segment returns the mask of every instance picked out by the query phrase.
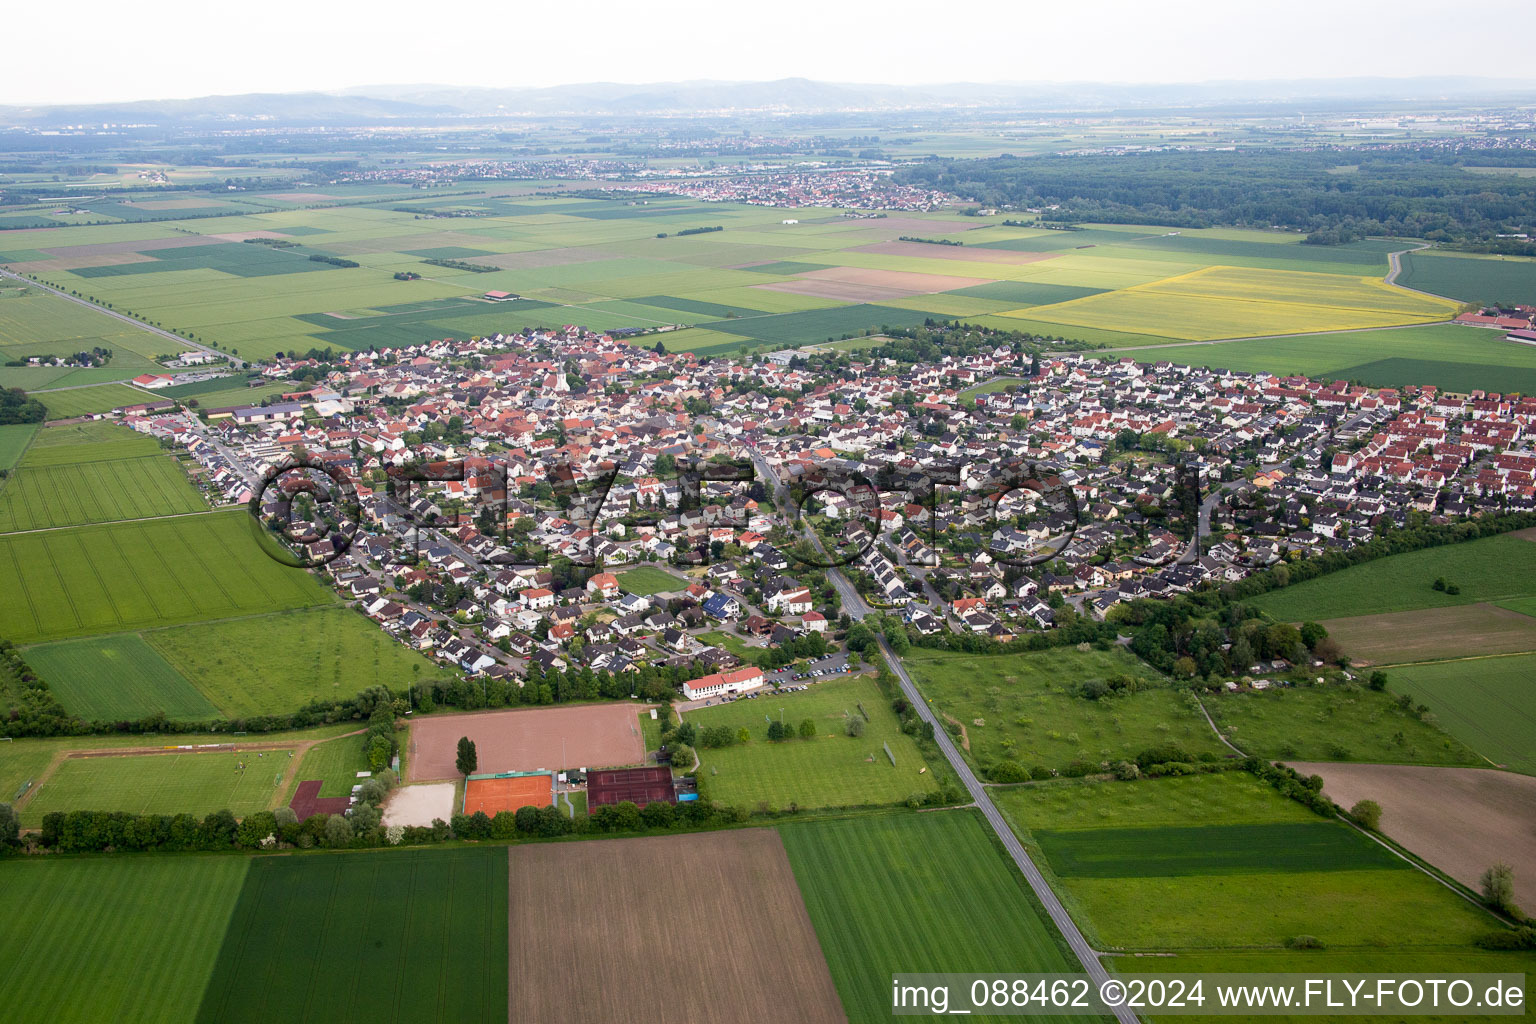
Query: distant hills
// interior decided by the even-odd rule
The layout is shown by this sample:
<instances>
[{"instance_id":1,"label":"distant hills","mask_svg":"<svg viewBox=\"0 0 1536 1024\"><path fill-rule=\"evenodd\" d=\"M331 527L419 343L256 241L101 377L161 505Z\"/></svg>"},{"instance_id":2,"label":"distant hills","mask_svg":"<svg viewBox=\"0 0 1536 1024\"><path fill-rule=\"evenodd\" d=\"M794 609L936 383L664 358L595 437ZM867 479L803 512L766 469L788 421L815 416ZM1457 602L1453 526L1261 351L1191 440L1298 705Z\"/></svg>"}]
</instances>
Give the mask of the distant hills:
<instances>
[{"instance_id":1,"label":"distant hills","mask_svg":"<svg viewBox=\"0 0 1536 1024\"><path fill-rule=\"evenodd\" d=\"M332 92L268 93L59 106L0 106L0 125L46 127L81 124L122 124L189 125L259 121L282 124L358 124L515 116L659 116L683 114L816 113L968 110L1052 113L1202 109L1248 107L1324 109L1337 106L1525 102L1536 100L1536 81L1458 77L1418 77L1232 81L1150 85L1087 83L958 83L914 86L832 83L793 78L764 82L693 81L646 84L593 83L536 88L474 88L427 84L366 86Z\"/></svg>"}]
</instances>

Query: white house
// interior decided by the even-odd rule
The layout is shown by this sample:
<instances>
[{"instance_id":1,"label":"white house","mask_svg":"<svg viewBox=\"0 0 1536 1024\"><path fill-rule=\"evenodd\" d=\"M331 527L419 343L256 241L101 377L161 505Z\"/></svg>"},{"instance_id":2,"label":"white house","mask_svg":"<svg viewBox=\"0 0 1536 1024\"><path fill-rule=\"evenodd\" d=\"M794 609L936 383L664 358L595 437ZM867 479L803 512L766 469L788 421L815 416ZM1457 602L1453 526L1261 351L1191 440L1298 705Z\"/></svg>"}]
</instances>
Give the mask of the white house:
<instances>
[{"instance_id":1,"label":"white house","mask_svg":"<svg viewBox=\"0 0 1536 1024\"><path fill-rule=\"evenodd\" d=\"M750 667L708 675L683 684L684 695L691 700L720 696L729 693L740 693L763 686L766 678L760 668Z\"/></svg>"}]
</instances>

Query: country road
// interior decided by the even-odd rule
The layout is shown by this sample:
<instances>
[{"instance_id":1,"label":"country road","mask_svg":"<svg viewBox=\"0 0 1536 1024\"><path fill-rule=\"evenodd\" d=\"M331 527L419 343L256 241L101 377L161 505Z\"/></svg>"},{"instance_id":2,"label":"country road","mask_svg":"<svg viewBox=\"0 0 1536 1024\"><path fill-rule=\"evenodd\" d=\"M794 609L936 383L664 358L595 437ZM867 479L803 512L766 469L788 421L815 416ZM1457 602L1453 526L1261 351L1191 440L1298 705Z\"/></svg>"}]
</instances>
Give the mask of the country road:
<instances>
[{"instance_id":1,"label":"country road","mask_svg":"<svg viewBox=\"0 0 1536 1024\"><path fill-rule=\"evenodd\" d=\"M129 316L107 308L40 281L36 281L0 267L0 276L46 290L67 300L79 304L95 311L176 343L179 350L196 349L213 356L227 360L236 369L245 368L245 362L227 353L168 331L155 327Z\"/></svg>"},{"instance_id":2,"label":"country road","mask_svg":"<svg viewBox=\"0 0 1536 1024\"><path fill-rule=\"evenodd\" d=\"M999 840L1007 851L1087 975L1099 986L1109 978L1097 952L1091 947L991 799L988 791L971 769L946 729L915 685L900 659L877 632L878 642L885 660L897 677L903 693L924 721L933 725L935 741ZM837 568L828 568L825 574L841 596L844 609L854 619L864 619L872 611L847 578ZM748 452L758 470L767 478L779 509L786 514L790 506L788 488L782 483L766 458L750 444ZM1135 1024L1139 1020L1133 1011L1121 1006L1113 1011L1120 1024ZM807 530L811 542L825 558L826 553L814 531Z\"/></svg>"}]
</instances>

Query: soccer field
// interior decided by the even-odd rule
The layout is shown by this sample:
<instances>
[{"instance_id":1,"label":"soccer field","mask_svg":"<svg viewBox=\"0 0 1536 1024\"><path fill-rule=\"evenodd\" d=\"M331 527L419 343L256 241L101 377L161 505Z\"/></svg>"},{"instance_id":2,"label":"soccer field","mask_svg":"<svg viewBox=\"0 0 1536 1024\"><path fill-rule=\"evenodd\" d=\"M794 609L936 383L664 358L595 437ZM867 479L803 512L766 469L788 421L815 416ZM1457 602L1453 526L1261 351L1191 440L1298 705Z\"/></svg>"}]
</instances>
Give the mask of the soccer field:
<instances>
[{"instance_id":1,"label":"soccer field","mask_svg":"<svg viewBox=\"0 0 1536 1024\"><path fill-rule=\"evenodd\" d=\"M109 810L141 814L189 813L200 818L212 812L227 809L238 817L270 808L281 791L277 780L292 765L292 749L240 752L222 751L65 758L51 777L34 789L31 798L19 809L24 827L38 827L44 815L52 811Z\"/></svg>"}]
</instances>

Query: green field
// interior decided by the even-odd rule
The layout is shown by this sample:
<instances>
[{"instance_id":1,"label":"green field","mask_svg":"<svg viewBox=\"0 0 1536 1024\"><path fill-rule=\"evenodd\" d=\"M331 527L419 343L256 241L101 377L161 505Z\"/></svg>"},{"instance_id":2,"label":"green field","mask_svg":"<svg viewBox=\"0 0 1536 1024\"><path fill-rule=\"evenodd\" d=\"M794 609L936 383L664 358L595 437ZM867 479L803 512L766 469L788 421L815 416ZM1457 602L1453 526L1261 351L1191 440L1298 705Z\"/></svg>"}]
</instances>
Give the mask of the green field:
<instances>
[{"instance_id":1,"label":"green field","mask_svg":"<svg viewBox=\"0 0 1536 1024\"><path fill-rule=\"evenodd\" d=\"M1333 380L1351 380L1375 387L1433 384L1452 391L1486 390L1536 392L1536 348L1505 342L1503 332L1450 324L1432 324L1407 327L1248 340L1212 345L1176 345L1147 348L1119 348L1117 353L1144 362L1163 361L1251 373L1301 374Z\"/></svg>"},{"instance_id":2,"label":"green field","mask_svg":"<svg viewBox=\"0 0 1536 1024\"><path fill-rule=\"evenodd\" d=\"M1218 773L1146 779L1109 785L1094 781L1061 779L1022 787L993 787L991 796L1017 828L1050 830L1128 827L1180 826L1199 821L1229 825L1319 821L1316 815L1298 803L1281 797L1269 784L1244 771L1227 771Z\"/></svg>"},{"instance_id":3,"label":"green field","mask_svg":"<svg viewBox=\"0 0 1536 1024\"><path fill-rule=\"evenodd\" d=\"M1536 688L1536 654L1395 667L1391 670L1389 687L1392 692L1409 694L1416 702L1430 706L1440 727L1484 757L1526 774L1536 774Z\"/></svg>"},{"instance_id":4,"label":"green field","mask_svg":"<svg viewBox=\"0 0 1536 1024\"><path fill-rule=\"evenodd\" d=\"M688 583L660 569L642 566L638 568L618 573L617 577L619 585L624 591L641 596L649 596L657 593L678 591L686 589Z\"/></svg>"},{"instance_id":5,"label":"green field","mask_svg":"<svg viewBox=\"0 0 1536 1024\"><path fill-rule=\"evenodd\" d=\"M122 384L106 383L88 386L46 391L32 392L33 396L45 405L49 421L108 412L114 409L146 403L157 400L148 393Z\"/></svg>"},{"instance_id":6,"label":"green field","mask_svg":"<svg viewBox=\"0 0 1536 1024\"><path fill-rule=\"evenodd\" d=\"M1059 770L1075 760L1098 762L1132 758L1148 747L1176 743L1195 756L1204 753L1220 756L1230 753L1213 734L1190 696L1167 687L1156 670L1118 648L1108 651L1056 650L984 657L914 648L904 662L936 712L963 724L967 759L983 770L1005 759ZM1076 695L1077 688L1090 679L1107 680L1117 676L1130 676L1155 684L1136 693L1092 700Z\"/></svg>"},{"instance_id":7,"label":"green field","mask_svg":"<svg viewBox=\"0 0 1536 1024\"><path fill-rule=\"evenodd\" d=\"M1248 602L1278 618L1291 621L1316 620L1484 602L1495 602L1536 595L1536 543L1509 534L1474 541L1429 548L1374 560L1261 595ZM1438 576L1461 587L1460 594L1452 596L1431 588Z\"/></svg>"},{"instance_id":8,"label":"green field","mask_svg":"<svg viewBox=\"0 0 1536 1024\"><path fill-rule=\"evenodd\" d=\"M1398 280L1405 286L1474 303L1536 304L1536 259L1508 256L1464 255L1438 251L1407 253L1401 258L1403 271Z\"/></svg>"},{"instance_id":9,"label":"green field","mask_svg":"<svg viewBox=\"0 0 1536 1024\"><path fill-rule=\"evenodd\" d=\"M780 833L848 1018L852 1024L869 1024L890 1019L890 975L895 972L1058 972L1073 970L1022 877L973 810L946 811L838 819L780 826Z\"/></svg>"},{"instance_id":10,"label":"green field","mask_svg":"<svg viewBox=\"0 0 1536 1024\"><path fill-rule=\"evenodd\" d=\"M224 715L231 718L291 712L312 701L345 699L380 684L402 692L407 685L448 678L449 672L389 636L370 621L349 608L329 606L160 629L144 634L149 646L189 680Z\"/></svg>"},{"instance_id":11,"label":"green field","mask_svg":"<svg viewBox=\"0 0 1536 1024\"><path fill-rule=\"evenodd\" d=\"M1060 878L1166 877L1273 872L1372 870L1406 870L1409 866L1399 857L1339 822L1313 821L1272 824L1234 824L1033 831L1054 873Z\"/></svg>"},{"instance_id":12,"label":"green field","mask_svg":"<svg viewBox=\"0 0 1536 1024\"><path fill-rule=\"evenodd\" d=\"M141 814L192 814L200 818L218 810L228 810L238 817L273 807L280 793L277 778L291 766L291 750L279 749L260 752L233 752L177 753L65 758L48 780L34 787L31 796L19 809L23 827L38 827L44 815L52 811L109 810Z\"/></svg>"},{"instance_id":13,"label":"green field","mask_svg":"<svg viewBox=\"0 0 1536 1024\"><path fill-rule=\"evenodd\" d=\"M170 720L209 720L219 717L219 710L137 634L127 633L40 645L26 650L25 658L67 710L88 720L111 721L133 721L161 712Z\"/></svg>"},{"instance_id":14,"label":"green field","mask_svg":"<svg viewBox=\"0 0 1536 1024\"><path fill-rule=\"evenodd\" d=\"M506 849L495 846L482 849L418 850L260 858L253 860L196 1019L205 1024L282 1021L387 1022L449 1021L506 1024L508 1008L508 873Z\"/></svg>"},{"instance_id":15,"label":"green field","mask_svg":"<svg viewBox=\"0 0 1536 1024\"><path fill-rule=\"evenodd\" d=\"M290 788L284 795L284 803L289 804L300 782L317 780L323 783L319 796L323 798L346 797L358 782L357 773L369 770L363 744L359 736L345 736L313 745L303 756Z\"/></svg>"},{"instance_id":16,"label":"green field","mask_svg":"<svg viewBox=\"0 0 1536 1024\"><path fill-rule=\"evenodd\" d=\"M16 465L26 448L40 428L38 424L9 424L0 426L0 470L9 470Z\"/></svg>"},{"instance_id":17,"label":"green field","mask_svg":"<svg viewBox=\"0 0 1536 1024\"><path fill-rule=\"evenodd\" d=\"M51 467L136 458L159 453L161 449L154 438L109 421L88 421L74 424L44 426L19 463L23 467Z\"/></svg>"},{"instance_id":18,"label":"green field","mask_svg":"<svg viewBox=\"0 0 1536 1024\"><path fill-rule=\"evenodd\" d=\"M742 700L686 712L685 718L701 729L723 725L734 731L745 726L752 735L751 741L721 748L698 748L701 765L697 774L700 791L716 802L753 808L760 806L808 808L891 804L937 791L938 783L914 741L900 730L899 721L873 679L859 677L818 683L801 692L779 694L764 691L756 700ZM817 737L773 742L766 740L767 717L779 718L781 709L783 721L794 728L807 718L817 725ZM859 704L869 716L862 737L846 736L845 726L849 716L860 716ZM894 766L881 746L888 744L894 756Z\"/></svg>"},{"instance_id":19,"label":"green field","mask_svg":"<svg viewBox=\"0 0 1536 1024\"><path fill-rule=\"evenodd\" d=\"M1280 687L1258 692L1227 693L1205 698L1205 706L1229 740L1248 754L1279 759L1427 764L1480 765L1484 763L1475 753L1411 711L1398 707L1391 694L1353 685L1322 685L1306 687Z\"/></svg>"},{"instance_id":20,"label":"green field","mask_svg":"<svg viewBox=\"0 0 1536 1024\"><path fill-rule=\"evenodd\" d=\"M335 597L305 572L282 565L264 555L249 532L249 518L242 509L205 515L0 536L0 591L13 597L0 605L0 633L18 644L192 622L334 603Z\"/></svg>"},{"instance_id":21,"label":"green field","mask_svg":"<svg viewBox=\"0 0 1536 1024\"><path fill-rule=\"evenodd\" d=\"M155 366L152 358L174 344L84 305L30 286L23 295L16 292L8 279L0 289L0 362L34 356L66 356L100 347L113 352L107 367L115 379L131 377ZM67 373L100 372L67 369L63 375L41 368L20 368L41 382L46 372L56 381L64 379Z\"/></svg>"},{"instance_id":22,"label":"green field","mask_svg":"<svg viewBox=\"0 0 1536 1024\"><path fill-rule=\"evenodd\" d=\"M0 963L0 1003L10 1024L192 1024L251 860L241 857L136 856L115 858L25 858L0 863Z\"/></svg>"},{"instance_id":23,"label":"green field","mask_svg":"<svg viewBox=\"0 0 1536 1024\"><path fill-rule=\"evenodd\" d=\"M1469 949L1472 938L1492 927L1493 919L1349 827L1311 813L1245 772L1122 782L1059 782L994 791L1013 826L1096 949L1193 952L1204 949L1281 948L1296 935L1314 935L1333 948Z\"/></svg>"},{"instance_id":24,"label":"green field","mask_svg":"<svg viewBox=\"0 0 1536 1024\"><path fill-rule=\"evenodd\" d=\"M174 458L160 455L69 465L18 468L0 486L0 533L175 515L206 510L208 506Z\"/></svg>"}]
</instances>

